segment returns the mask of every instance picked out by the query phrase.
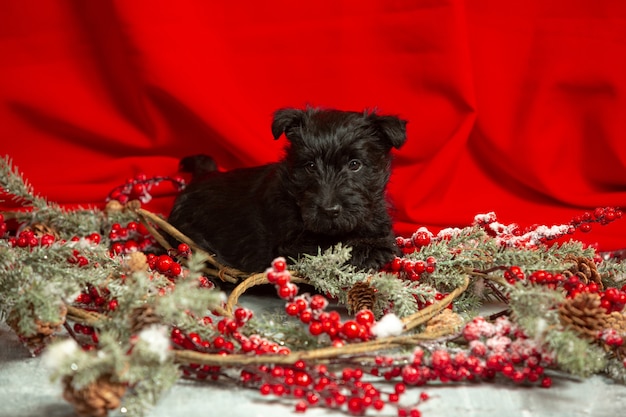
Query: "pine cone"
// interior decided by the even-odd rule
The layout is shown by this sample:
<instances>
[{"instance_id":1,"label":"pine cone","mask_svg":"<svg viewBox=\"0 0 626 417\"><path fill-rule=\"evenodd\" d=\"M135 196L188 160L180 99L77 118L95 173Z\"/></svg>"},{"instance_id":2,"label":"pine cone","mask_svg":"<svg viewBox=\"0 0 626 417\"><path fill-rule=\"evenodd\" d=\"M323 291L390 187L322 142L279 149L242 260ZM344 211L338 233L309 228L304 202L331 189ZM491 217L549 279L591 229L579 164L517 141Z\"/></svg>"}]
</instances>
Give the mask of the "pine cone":
<instances>
[{"instance_id":1,"label":"pine cone","mask_svg":"<svg viewBox=\"0 0 626 417\"><path fill-rule=\"evenodd\" d=\"M120 201L116 200L111 200L106 204L105 209L106 215L110 215L114 213L118 213L123 211L124 210L124 206Z\"/></svg>"},{"instance_id":2,"label":"pine cone","mask_svg":"<svg viewBox=\"0 0 626 417\"><path fill-rule=\"evenodd\" d=\"M125 260L125 269L130 273L148 270L149 266L148 267L147 256L142 252L132 252Z\"/></svg>"},{"instance_id":3,"label":"pine cone","mask_svg":"<svg viewBox=\"0 0 626 417\"><path fill-rule=\"evenodd\" d=\"M615 311L608 315L605 325L605 330L612 329L616 331L622 338L626 338L626 316L621 312ZM606 351L612 351L613 353L618 359L623 360L626 356L626 345L612 346L606 343L605 342L604 347Z\"/></svg>"},{"instance_id":4,"label":"pine cone","mask_svg":"<svg viewBox=\"0 0 626 417\"><path fill-rule=\"evenodd\" d=\"M347 298L347 306L350 312L356 313L361 310L366 309L372 310L376 299L376 290L367 282L358 282L348 291Z\"/></svg>"},{"instance_id":5,"label":"pine cone","mask_svg":"<svg viewBox=\"0 0 626 417\"><path fill-rule=\"evenodd\" d=\"M461 316L451 310L446 308L427 322L426 322L423 334L427 335L432 334L450 334L458 330L463 323L463 320Z\"/></svg>"},{"instance_id":6,"label":"pine cone","mask_svg":"<svg viewBox=\"0 0 626 417\"><path fill-rule=\"evenodd\" d=\"M145 328L153 324L157 324L161 322L161 317L157 314L154 309L151 305L147 304L133 309L130 315L131 333L136 334Z\"/></svg>"},{"instance_id":7,"label":"pine cone","mask_svg":"<svg viewBox=\"0 0 626 417\"><path fill-rule=\"evenodd\" d=\"M599 294L593 293L585 293L583 292L574 297L563 302L559 308L559 314L562 324L573 329L584 336L592 339L596 339L599 333L605 328L608 316L605 309L599 306L601 302Z\"/></svg>"},{"instance_id":8,"label":"pine cone","mask_svg":"<svg viewBox=\"0 0 626 417\"><path fill-rule=\"evenodd\" d=\"M24 231L32 231L36 237L41 237L46 234L54 236L55 240L59 240L60 236L56 229L53 227L43 223L34 223L24 228Z\"/></svg>"},{"instance_id":9,"label":"pine cone","mask_svg":"<svg viewBox=\"0 0 626 417\"><path fill-rule=\"evenodd\" d=\"M626 334L626 316L620 312L615 311L610 314L607 317L604 329L612 328L621 334Z\"/></svg>"},{"instance_id":10,"label":"pine cone","mask_svg":"<svg viewBox=\"0 0 626 417\"><path fill-rule=\"evenodd\" d=\"M595 262L591 259L583 257L578 257L570 256L565 259L576 263L567 270L562 273L562 274L566 279L572 276L578 276L583 283L586 284L590 282L594 282L598 285L600 289L603 289L603 285L600 274L598 272Z\"/></svg>"},{"instance_id":11,"label":"pine cone","mask_svg":"<svg viewBox=\"0 0 626 417\"><path fill-rule=\"evenodd\" d=\"M113 410L119 408L122 398L126 391L126 386L120 383L111 381L111 375L103 375L94 382L80 389L75 389L72 385L72 376L66 376L63 380L64 389L63 394L63 398L74 406L76 413L82 417L103 417L107 416L109 410Z\"/></svg>"},{"instance_id":12,"label":"pine cone","mask_svg":"<svg viewBox=\"0 0 626 417\"><path fill-rule=\"evenodd\" d=\"M34 318L34 322L36 326L35 332L27 334L22 333L19 326L20 317L15 310L10 313L6 321L7 324L13 329L20 339L29 349L33 353L37 353L43 349L54 337L54 334L59 331L65 322L67 311L65 304L62 304L60 308L60 319L56 322L43 322L38 318Z\"/></svg>"}]
</instances>

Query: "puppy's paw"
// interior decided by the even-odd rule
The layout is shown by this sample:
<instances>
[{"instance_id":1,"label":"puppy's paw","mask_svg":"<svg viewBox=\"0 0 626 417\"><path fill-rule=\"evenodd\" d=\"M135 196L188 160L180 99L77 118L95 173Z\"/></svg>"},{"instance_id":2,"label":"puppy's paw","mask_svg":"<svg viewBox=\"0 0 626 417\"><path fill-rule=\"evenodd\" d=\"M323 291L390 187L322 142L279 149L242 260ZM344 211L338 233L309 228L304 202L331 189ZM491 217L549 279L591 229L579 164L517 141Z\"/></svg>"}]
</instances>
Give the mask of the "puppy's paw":
<instances>
[{"instance_id":1,"label":"puppy's paw","mask_svg":"<svg viewBox=\"0 0 626 417\"><path fill-rule=\"evenodd\" d=\"M400 254L398 247L394 243L386 246L373 246L363 245L353 246L352 251L352 255L350 263L363 270L372 270L379 271L396 256Z\"/></svg>"}]
</instances>

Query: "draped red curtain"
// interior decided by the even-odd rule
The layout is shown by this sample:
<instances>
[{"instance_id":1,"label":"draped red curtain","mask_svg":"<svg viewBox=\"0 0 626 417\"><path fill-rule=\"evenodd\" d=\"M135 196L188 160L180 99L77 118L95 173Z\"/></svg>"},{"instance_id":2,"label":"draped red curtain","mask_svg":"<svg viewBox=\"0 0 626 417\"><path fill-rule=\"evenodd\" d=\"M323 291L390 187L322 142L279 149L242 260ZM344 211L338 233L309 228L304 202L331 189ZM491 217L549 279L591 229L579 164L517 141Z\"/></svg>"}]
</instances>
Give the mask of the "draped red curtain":
<instances>
[{"instance_id":1,"label":"draped red curtain","mask_svg":"<svg viewBox=\"0 0 626 417\"><path fill-rule=\"evenodd\" d=\"M528 0L518 1L464 0L253 1L41 1L0 0L0 155L9 155L40 194L65 206L102 204L109 190L141 172L149 176L174 174L181 156L203 152L213 156L223 170L278 160L285 142L271 139L271 113L279 107L313 105L354 110L373 108L409 119L407 144L396 153L390 190L397 233L409 236L418 226L438 227L470 225L475 214L495 211L502 222L561 224L583 211L600 206L626 206L626 1ZM607 250L626 248L626 219L578 237ZM149 207L167 214L172 203L172 189L157 191Z\"/></svg>"}]
</instances>

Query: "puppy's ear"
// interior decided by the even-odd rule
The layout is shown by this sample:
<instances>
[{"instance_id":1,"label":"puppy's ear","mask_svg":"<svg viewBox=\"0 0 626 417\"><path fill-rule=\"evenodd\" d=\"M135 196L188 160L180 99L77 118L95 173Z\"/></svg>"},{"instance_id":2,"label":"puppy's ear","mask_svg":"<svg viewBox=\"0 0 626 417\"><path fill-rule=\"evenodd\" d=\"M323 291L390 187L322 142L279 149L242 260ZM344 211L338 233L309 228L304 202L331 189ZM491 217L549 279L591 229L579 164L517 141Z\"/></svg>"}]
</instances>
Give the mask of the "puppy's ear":
<instances>
[{"instance_id":1,"label":"puppy's ear","mask_svg":"<svg viewBox=\"0 0 626 417\"><path fill-rule=\"evenodd\" d=\"M303 121L304 115L304 111L302 110L291 108L277 110L274 114L273 120L271 128L274 139L278 139L287 129L293 126L301 125Z\"/></svg>"},{"instance_id":2,"label":"puppy's ear","mask_svg":"<svg viewBox=\"0 0 626 417\"><path fill-rule=\"evenodd\" d=\"M401 119L395 116L381 116L374 114L370 115L372 122L373 123L383 139L387 140L391 147L400 148L406 140L406 127L407 121Z\"/></svg>"}]
</instances>

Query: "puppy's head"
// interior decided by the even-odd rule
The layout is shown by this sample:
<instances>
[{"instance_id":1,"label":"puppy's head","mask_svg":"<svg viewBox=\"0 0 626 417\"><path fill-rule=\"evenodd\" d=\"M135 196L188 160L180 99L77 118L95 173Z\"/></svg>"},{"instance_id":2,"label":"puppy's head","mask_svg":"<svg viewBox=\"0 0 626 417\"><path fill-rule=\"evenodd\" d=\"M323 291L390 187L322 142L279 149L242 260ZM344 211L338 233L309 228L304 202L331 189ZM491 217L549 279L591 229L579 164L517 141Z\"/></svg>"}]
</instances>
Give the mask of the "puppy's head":
<instances>
[{"instance_id":1,"label":"puppy's head","mask_svg":"<svg viewBox=\"0 0 626 417\"><path fill-rule=\"evenodd\" d=\"M284 133L289 142L285 158L289 191L298 203L305 226L311 232L337 235L350 232L370 222L386 208L384 192L390 173L390 149L401 147L406 139L406 122L394 116L384 116L371 112L353 112L308 108L304 110L296 109L282 109L275 113L271 131L276 139Z\"/></svg>"}]
</instances>

